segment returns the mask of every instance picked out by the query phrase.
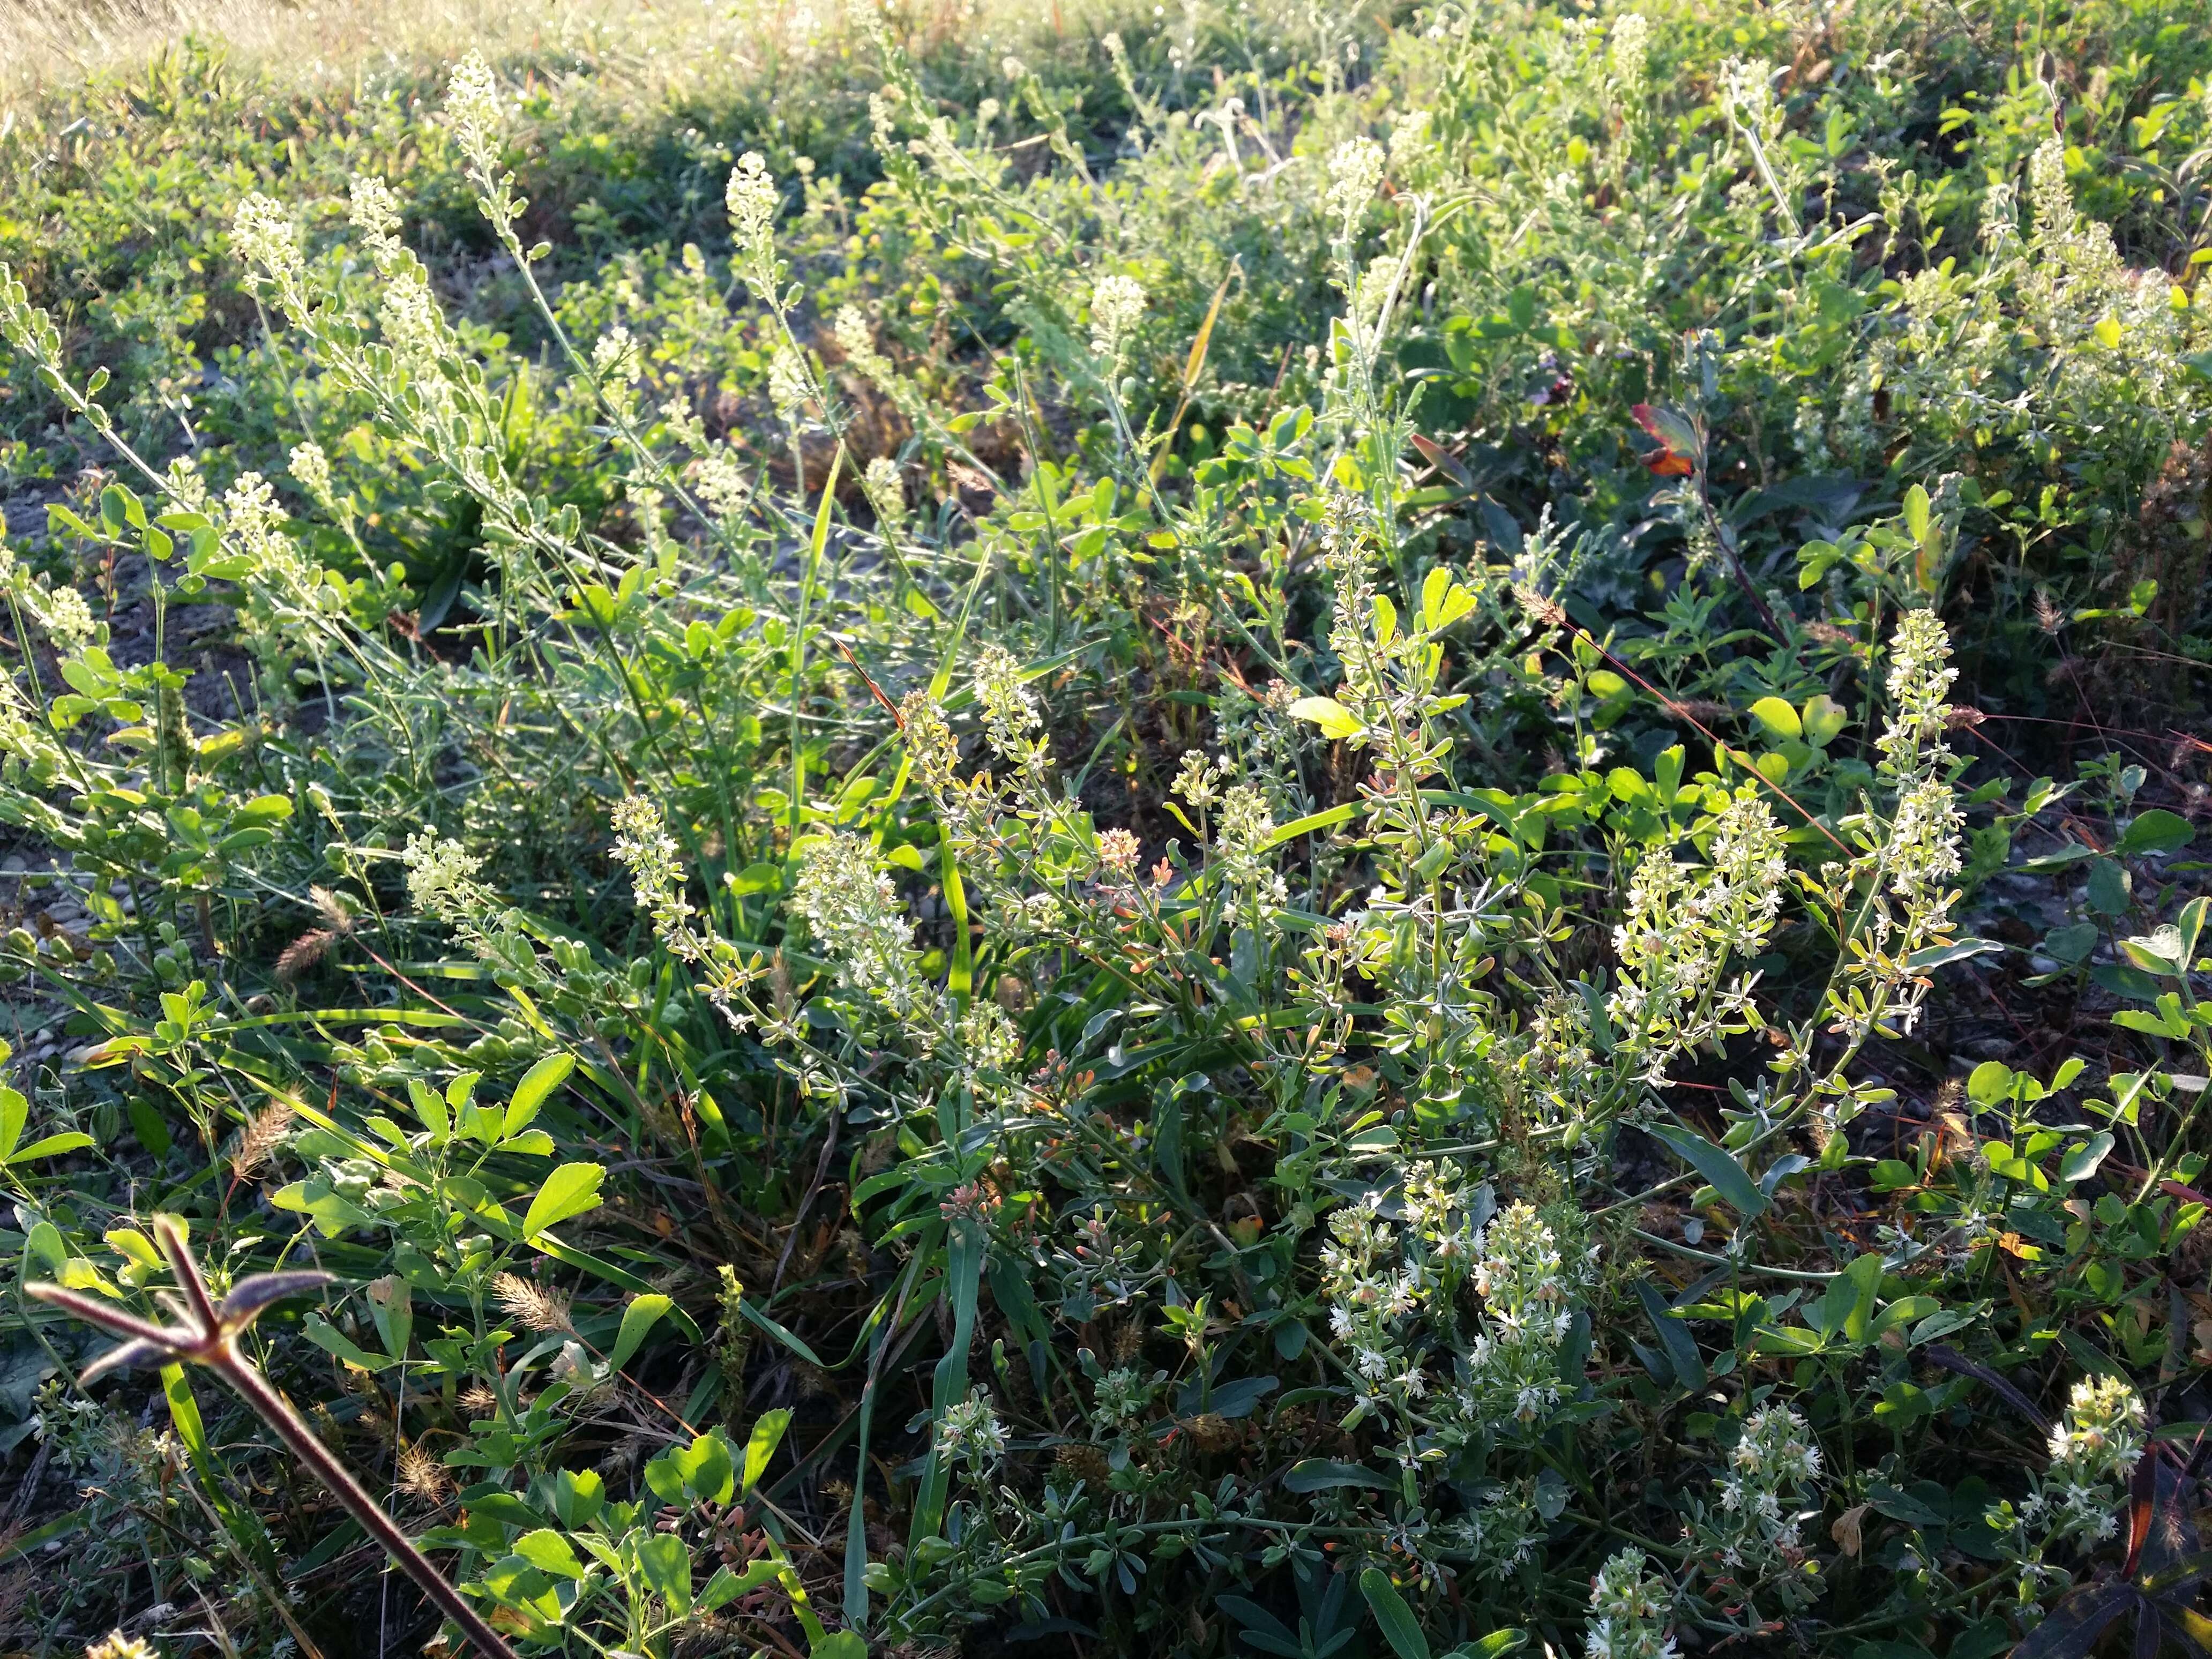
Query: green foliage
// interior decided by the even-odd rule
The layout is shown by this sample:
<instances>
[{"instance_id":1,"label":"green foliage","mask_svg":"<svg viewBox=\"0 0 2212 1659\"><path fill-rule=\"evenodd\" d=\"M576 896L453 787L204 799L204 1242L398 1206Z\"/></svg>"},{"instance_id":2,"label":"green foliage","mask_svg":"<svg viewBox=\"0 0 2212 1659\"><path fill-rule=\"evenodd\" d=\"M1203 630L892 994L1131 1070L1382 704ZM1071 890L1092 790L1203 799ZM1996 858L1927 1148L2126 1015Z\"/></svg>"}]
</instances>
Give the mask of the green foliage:
<instances>
[{"instance_id":1,"label":"green foliage","mask_svg":"<svg viewBox=\"0 0 2212 1659\"><path fill-rule=\"evenodd\" d=\"M1083 1637L1109 1653L1660 1656L1786 1639L1849 1659L2085 1652L2123 1622L2198 1648L2196 1436L2207 1411L2204 780L2212 472L2212 43L2151 0L1800 12L1656 1L1588 13L1513 3L1397 15L1210 4L1084 30L950 36L896 14L633 100L611 57L393 66L342 93L288 96L188 45L131 79L56 92L0 133L0 479L12 504L0 770L18 1086L0 1091L16 1293L0 1318L0 1453L25 1482L0 1559L12 1643L59 1651L147 1612L151 1640L353 1653L381 1617L419 1646L437 1615L376 1577L374 1545L306 1499L246 1418L167 1365L148 1428L133 1382L76 1388L104 1340L20 1291L38 1282L141 1314L169 1283L153 1216L180 1217L216 1286L313 1260L333 1284L261 1316L251 1354L518 1651L861 1653Z\"/></svg>"}]
</instances>

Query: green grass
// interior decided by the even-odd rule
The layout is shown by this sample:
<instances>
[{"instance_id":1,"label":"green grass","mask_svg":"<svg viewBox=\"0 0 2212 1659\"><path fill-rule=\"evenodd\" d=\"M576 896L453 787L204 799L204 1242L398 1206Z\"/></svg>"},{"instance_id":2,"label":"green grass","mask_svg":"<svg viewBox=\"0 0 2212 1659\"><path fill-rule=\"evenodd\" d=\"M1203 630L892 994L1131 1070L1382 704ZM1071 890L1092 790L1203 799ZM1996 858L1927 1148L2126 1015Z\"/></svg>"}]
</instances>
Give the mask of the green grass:
<instances>
[{"instance_id":1,"label":"green grass","mask_svg":"<svg viewBox=\"0 0 2212 1659\"><path fill-rule=\"evenodd\" d=\"M854 14L256 15L96 72L22 71L0 134L0 464L10 671L0 732L12 1080L0 1121L15 1269L0 1314L0 1613L9 1649L73 1653L118 1627L161 1650L345 1655L422 1646L438 1615L208 1370L79 1378L106 1340L25 1289L49 1281L143 1312L167 1279L152 1218L176 1215L214 1284L310 1264L332 1277L263 1316L246 1350L517 1651L1287 1654L1723 1651L1790 1642L1848 1659L2085 1655L2138 1625L2195 1644L2192 1445L2208 1407L2203 1279L2205 667L2212 659L2212 43L2190 7L2117 0L1807 9L1663 0L1625 7Z\"/></svg>"}]
</instances>

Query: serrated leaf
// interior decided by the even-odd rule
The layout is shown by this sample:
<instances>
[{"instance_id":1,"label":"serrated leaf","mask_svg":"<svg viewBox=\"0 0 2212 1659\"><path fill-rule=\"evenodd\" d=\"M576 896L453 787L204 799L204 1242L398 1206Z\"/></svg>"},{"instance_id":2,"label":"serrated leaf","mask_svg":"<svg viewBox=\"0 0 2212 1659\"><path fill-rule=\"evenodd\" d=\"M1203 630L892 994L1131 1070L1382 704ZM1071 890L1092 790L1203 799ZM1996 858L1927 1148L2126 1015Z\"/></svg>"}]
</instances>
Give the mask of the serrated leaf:
<instances>
[{"instance_id":1,"label":"serrated leaf","mask_svg":"<svg viewBox=\"0 0 2212 1659\"><path fill-rule=\"evenodd\" d=\"M545 1101L569 1077L574 1067L574 1057L565 1053L547 1056L536 1063L517 1085L508 1104L502 1127L502 1140L517 1136L533 1121Z\"/></svg>"},{"instance_id":2,"label":"serrated leaf","mask_svg":"<svg viewBox=\"0 0 2212 1659\"><path fill-rule=\"evenodd\" d=\"M597 1207L600 1202L599 1189L605 1170L595 1163L572 1162L559 1165L550 1175L530 1205L521 1228L525 1241L532 1241L551 1226Z\"/></svg>"}]
</instances>

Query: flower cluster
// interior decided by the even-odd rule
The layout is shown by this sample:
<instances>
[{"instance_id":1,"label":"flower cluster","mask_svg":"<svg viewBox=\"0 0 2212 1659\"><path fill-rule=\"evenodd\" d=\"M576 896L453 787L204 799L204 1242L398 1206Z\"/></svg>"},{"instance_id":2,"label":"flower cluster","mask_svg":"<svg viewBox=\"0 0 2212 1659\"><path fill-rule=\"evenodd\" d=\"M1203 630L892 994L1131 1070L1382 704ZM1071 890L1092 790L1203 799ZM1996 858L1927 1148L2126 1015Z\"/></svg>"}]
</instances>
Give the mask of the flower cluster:
<instances>
[{"instance_id":1,"label":"flower cluster","mask_svg":"<svg viewBox=\"0 0 2212 1659\"><path fill-rule=\"evenodd\" d=\"M98 627L85 599L78 588L58 583L47 589L26 583L24 592L33 611L58 651L65 654L81 651L94 639Z\"/></svg>"},{"instance_id":2,"label":"flower cluster","mask_svg":"<svg viewBox=\"0 0 2212 1659\"><path fill-rule=\"evenodd\" d=\"M1900 777L1923 775L1937 769L1950 755L1942 739L1949 711L1946 696L1959 671L1949 665L1950 637L1939 616L1930 609L1904 612L1892 641L1887 690L1892 706L1890 720L1877 743L1886 757L1885 769Z\"/></svg>"},{"instance_id":3,"label":"flower cluster","mask_svg":"<svg viewBox=\"0 0 2212 1659\"><path fill-rule=\"evenodd\" d=\"M2099 1542L2113 1535L2129 1477L2144 1453L2146 1411L2141 1396L2122 1379L2105 1375L2075 1384L2062 1423L2051 1431L2049 1441L2050 1468L2041 1488L2021 1505L2021 1518L2030 1525L2045 1527L2051 1541L2076 1537Z\"/></svg>"},{"instance_id":4,"label":"flower cluster","mask_svg":"<svg viewBox=\"0 0 2212 1659\"><path fill-rule=\"evenodd\" d=\"M973 680L976 700L984 714L986 738L994 754L1025 768L1042 763L1043 750L1041 741L1031 735L1042 726L1042 717L1036 700L1023 679L1019 661L1002 646L990 645L979 653Z\"/></svg>"},{"instance_id":5,"label":"flower cluster","mask_svg":"<svg viewBox=\"0 0 2212 1659\"><path fill-rule=\"evenodd\" d=\"M452 926L469 925L483 917L492 907L492 896L479 878L483 860L458 841L441 837L434 828L410 836L403 854L410 898L418 911Z\"/></svg>"},{"instance_id":6,"label":"flower cluster","mask_svg":"<svg viewBox=\"0 0 2212 1659\"><path fill-rule=\"evenodd\" d=\"M692 483L700 499L720 518L729 522L742 514L752 500L752 483L733 454L725 447L715 447L696 459L690 469Z\"/></svg>"},{"instance_id":7,"label":"flower cluster","mask_svg":"<svg viewBox=\"0 0 2212 1659\"><path fill-rule=\"evenodd\" d=\"M1110 368L1118 368L1128 338L1144 313L1147 301L1146 290L1135 279L1115 274L1102 278L1094 288L1091 301L1091 350Z\"/></svg>"},{"instance_id":8,"label":"flower cluster","mask_svg":"<svg viewBox=\"0 0 2212 1659\"><path fill-rule=\"evenodd\" d=\"M1800 1508L1807 1490L1818 1481L1823 1457L1803 1419L1790 1406L1769 1406L1747 1415L1726 1468L1717 1482L1722 1513L1708 1541L1724 1566L1761 1576L1789 1563L1800 1547Z\"/></svg>"},{"instance_id":9,"label":"flower cluster","mask_svg":"<svg viewBox=\"0 0 2212 1659\"><path fill-rule=\"evenodd\" d=\"M900 726L914 773L926 791L935 796L942 795L957 781L958 742L939 704L925 688L917 688L901 701Z\"/></svg>"},{"instance_id":10,"label":"flower cluster","mask_svg":"<svg viewBox=\"0 0 2212 1659\"><path fill-rule=\"evenodd\" d=\"M331 501L331 476L327 455L317 443L311 440L293 447L288 456L289 471L294 478L316 503L327 508Z\"/></svg>"},{"instance_id":11,"label":"flower cluster","mask_svg":"<svg viewBox=\"0 0 2212 1659\"><path fill-rule=\"evenodd\" d=\"M896 888L879 866L874 848L863 837L842 831L815 841L806 851L796 882L793 904L828 955L837 963L842 984L881 1000L896 1016L904 1018L918 1009L924 988L914 960L911 922L899 911Z\"/></svg>"},{"instance_id":12,"label":"flower cluster","mask_svg":"<svg viewBox=\"0 0 2212 1659\"><path fill-rule=\"evenodd\" d=\"M500 132L504 122L504 107L492 71L482 56L472 52L454 67L449 82L445 112L462 154L481 170L489 171L496 165Z\"/></svg>"},{"instance_id":13,"label":"flower cluster","mask_svg":"<svg viewBox=\"0 0 2212 1659\"><path fill-rule=\"evenodd\" d=\"M774 263L774 228L781 198L781 189L759 151L745 151L728 178L725 198L739 266L748 276Z\"/></svg>"},{"instance_id":14,"label":"flower cluster","mask_svg":"<svg viewBox=\"0 0 2212 1659\"><path fill-rule=\"evenodd\" d=\"M972 1477L984 1474L1004 1456L1009 1445L1007 1433L987 1395L978 1389L948 1407L938 1427L937 1449L941 1457L960 1461Z\"/></svg>"},{"instance_id":15,"label":"flower cluster","mask_svg":"<svg viewBox=\"0 0 2212 1659\"><path fill-rule=\"evenodd\" d=\"M1356 232L1359 217L1376 194L1384 175L1386 162L1385 150L1371 138L1358 136L1336 147L1328 160L1328 182L1324 200L1327 216L1339 224L1338 240L1350 242Z\"/></svg>"},{"instance_id":16,"label":"flower cluster","mask_svg":"<svg viewBox=\"0 0 2212 1659\"><path fill-rule=\"evenodd\" d=\"M1418 1362L1406 1352L1396 1330L1397 1322L1418 1306L1423 1287L1418 1270L1398 1262L1396 1231L1380 1218L1382 1195L1370 1194L1364 1203L1347 1205L1330 1217L1330 1240L1322 1249L1322 1294L1328 1305L1332 1334L1350 1347L1354 1370L1370 1392L1364 1403L1370 1411L1382 1404L1373 1390L1385 1385L1393 1385L1401 1398L1418 1399L1428 1389Z\"/></svg>"},{"instance_id":17,"label":"flower cluster","mask_svg":"<svg viewBox=\"0 0 2212 1659\"><path fill-rule=\"evenodd\" d=\"M1275 826L1265 793L1250 784L1237 784L1223 794L1214 842L1225 879L1242 892L1254 892L1265 885L1277 904L1288 902L1287 888L1281 877L1273 873L1266 854Z\"/></svg>"},{"instance_id":18,"label":"flower cluster","mask_svg":"<svg viewBox=\"0 0 2212 1659\"><path fill-rule=\"evenodd\" d=\"M875 516L879 532L887 538L896 537L903 528L907 513L904 489L896 464L886 457L875 457L867 463L861 475L862 489Z\"/></svg>"},{"instance_id":19,"label":"flower cluster","mask_svg":"<svg viewBox=\"0 0 2212 1659\"><path fill-rule=\"evenodd\" d=\"M1002 1007L988 999L976 999L961 1018L957 1027L962 1073L978 1097L1000 1106L1012 1103L1021 1092L1012 1080L1023 1054L1023 1038L1019 1029Z\"/></svg>"},{"instance_id":20,"label":"flower cluster","mask_svg":"<svg viewBox=\"0 0 2212 1659\"><path fill-rule=\"evenodd\" d=\"M1620 101L1626 106L1640 103L1646 88L1650 23L1641 13L1629 12L1618 15L1612 23L1607 43L1608 67Z\"/></svg>"},{"instance_id":21,"label":"flower cluster","mask_svg":"<svg viewBox=\"0 0 2212 1659\"><path fill-rule=\"evenodd\" d=\"M1485 1422L1508 1418L1525 1426L1539 1425L1558 1403L1561 1393L1560 1349L1572 1323L1571 1279L1557 1235L1532 1205L1517 1201L1500 1212L1483 1229L1475 1248L1474 1283L1484 1304L1482 1328L1468 1347L1466 1401L1478 1408Z\"/></svg>"},{"instance_id":22,"label":"flower cluster","mask_svg":"<svg viewBox=\"0 0 2212 1659\"><path fill-rule=\"evenodd\" d=\"M1745 1026L1752 1018L1750 976L1723 981L1730 956L1750 957L1761 950L1778 916L1785 869L1782 832L1762 799L1747 794L1730 801L1715 822L1705 866L1687 866L1661 853L1645 857L1631 878L1625 917L1613 933L1620 980L1609 1004L1615 1022L1644 1061L1645 1080L1655 1087L1664 1085L1668 1065L1684 1052Z\"/></svg>"},{"instance_id":23,"label":"flower cluster","mask_svg":"<svg viewBox=\"0 0 2212 1659\"><path fill-rule=\"evenodd\" d=\"M1663 1579L1646 1571L1644 1553L1631 1546L1609 1557L1593 1580L1590 1600L1593 1616L1584 1638L1587 1659L1673 1659L1677 1648L1667 1631L1672 1609L1671 1589Z\"/></svg>"},{"instance_id":24,"label":"flower cluster","mask_svg":"<svg viewBox=\"0 0 2212 1659\"><path fill-rule=\"evenodd\" d=\"M644 797L631 795L616 805L611 817L616 837L611 851L615 860L631 869L635 903L651 917L655 934L678 956L690 961L701 954L698 944L688 924L694 910L684 896L684 873L675 840L667 831L659 806Z\"/></svg>"},{"instance_id":25,"label":"flower cluster","mask_svg":"<svg viewBox=\"0 0 2212 1659\"><path fill-rule=\"evenodd\" d=\"M250 192L240 203L233 216L232 240L234 250L248 273L248 282L267 286L282 312L296 321L306 313L307 303L303 284L304 264L295 226L274 201L258 192Z\"/></svg>"},{"instance_id":26,"label":"flower cluster","mask_svg":"<svg viewBox=\"0 0 2212 1659\"><path fill-rule=\"evenodd\" d=\"M241 472L224 495L222 504L222 524L234 546L249 560L248 584L265 593L313 605L337 602L337 591L323 588L321 569L306 558L283 527L287 520L270 485L258 471ZM323 470L323 486L327 489L327 464Z\"/></svg>"},{"instance_id":27,"label":"flower cluster","mask_svg":"<svg viewBox=\"0 0 2212 1659\"><path fill-rule=\"evenodd\" d=\"M1533 1481L1521 1480L1491 1486L1468 1511L1441 1529L1439 1542L1446 1552L1468 1557L1476 1578L1494 1582L1510 1577L1534 1558L1546 1528L1536 1502Z\"/></svg>"}]
</instances>

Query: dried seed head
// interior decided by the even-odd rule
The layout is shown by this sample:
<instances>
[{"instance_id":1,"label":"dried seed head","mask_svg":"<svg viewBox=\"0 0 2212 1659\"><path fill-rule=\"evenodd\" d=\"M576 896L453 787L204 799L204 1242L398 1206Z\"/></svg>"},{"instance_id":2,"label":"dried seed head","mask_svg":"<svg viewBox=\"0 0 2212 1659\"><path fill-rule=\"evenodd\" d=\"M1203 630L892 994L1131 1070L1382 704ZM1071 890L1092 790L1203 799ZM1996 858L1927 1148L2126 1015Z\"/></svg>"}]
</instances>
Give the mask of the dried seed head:
<instances>
[{"instance_id":1,"label":"dried seed head","mask_svg":"<svg viewBox=\"0 0 2212 1659\"><path fill-rule=\"evenodd\" d=\"M422 1502L433 1504L442 1501L451 1483L442 1466L418 1443L402 1448L398 1459L398 1478L402 1489Z\"/></svg>"},{"instance_id":2,"label":"dried seed head","mask_svg":"<svg viewBox=\"0 0 2212 1659\"><path fill-rule=\"evenodd\" d=\"M308 972L323 960L339 935L329 928L316 928L304 933L287 945L278 957L275 970L279 980L289 982Z\"/></svg>"},{"instance_id":3,"label":"dried seed head","mask_svg":"<svg viewBox=\"0 0 2212 1659\"><path fill-rule=\"evenodd\" d=\"M559 1291L540 1286L510 1273L501 1273L493 1280L493 1291L503 1311L529 1330L541 1334L558 1332L574 1334L567 1297Z\"/></svg>"},{"instance_id":4,"label":"dried seed head","mask_svg":"<svg viewBox=\"0 0 2212 1659\"><path fill-rule=\"evenodd\" d=\"M242 1133L232 1160L234 1179L243 1182L283 1144L294 1113L291 1105L281 1101L270 1104L257 1115Z\"/></svg>"},{"instance_id":5,"label":"dried seed head","mask_svg":"<svg viewBox=\"0 0 2212 1659\"><path fill-rule=\"evenodd\" d=\"M354 926L354 918L344 899L329 890L319 886L310 885L309 896L327 927L341 935L349 933Z\"/></svg>"}]
</instances>

